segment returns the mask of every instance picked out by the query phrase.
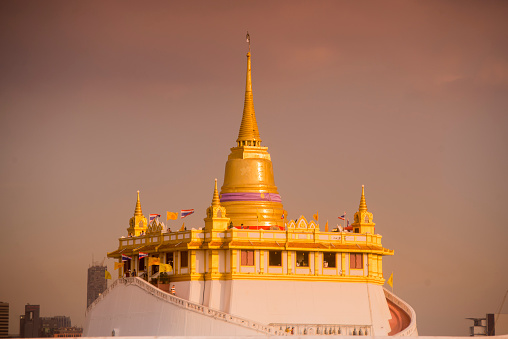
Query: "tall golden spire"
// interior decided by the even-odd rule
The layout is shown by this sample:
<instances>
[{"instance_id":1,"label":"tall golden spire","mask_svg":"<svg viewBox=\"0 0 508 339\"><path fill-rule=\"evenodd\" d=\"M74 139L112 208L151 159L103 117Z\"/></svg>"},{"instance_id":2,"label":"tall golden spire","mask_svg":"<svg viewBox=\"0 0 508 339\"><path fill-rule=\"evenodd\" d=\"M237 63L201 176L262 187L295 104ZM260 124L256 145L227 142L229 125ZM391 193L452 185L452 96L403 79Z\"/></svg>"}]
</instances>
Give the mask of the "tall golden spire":
<instances>
[{"instance_id":1,"label":"tall golden spire","mask_svg":"<svg viewBox=\"0 0 508 339\"><path fill-rule=\"evenodd\" d=\"M217 183L217 179L215 179L215 184L213 196L212 202L212 206L218 206L220 205L219 192L218 194Z\"/></svg>"},{"instance_id":2,"label":"tall golden spire","mask_svg":"<svg viewBox=\"0 0 508 339\"><path fill-rule=\"evenodd\" d=\"M365 212L367 211L367 207L366 202L364 191L364 185L362 185L362 193L359 207L359 211L361 212Z\"/></svg>"},{"instance_id":3,"label":"tall golden spire","mask_svg":"<svg viewBox=\"0 0 508 339\"><path fill-rule=\"evenodd\" d=\"M257 124L256 120L254 107L253 100L252 88L251 69L251 64L250 41L250 37L247 32L247 41L249 44L249 51L247 54L247 68L246 87L245 94L244 107L242 119L238 137L237 142L238 147L243 146L260 146L261 141Z\"/></svg>"},{"instance_id":4,"label":"tall golden spire","mask_svg":"<svg viewBox=\"0 0 508 339\"><path fill-rule=\"evenodd\" d=\"M143 216L140 202L140 197L139 195L140 191L138 189L137 194L137 201L134 214L136 216Z\"/></svg>"},{"instance_id":5,"label":"tall golden spire","mask_svg":"<svg viewBox=\"0 0 508 339\"><path fill-rule=\"evenodd\" d=\"M262 147L255 115L252 95L252 91L250 51L247 55L247 73L245 99L243 114L236 147L232 148L225 167L224 180L220 193L220 206L226 208L227 216L234 227L252 227L268 229L273 227L284 228L284 211L281 199L274 181L273 165L267 147ZM247 34L247 42L250 42L250 38Z\"/></svg>"}]
</instances>

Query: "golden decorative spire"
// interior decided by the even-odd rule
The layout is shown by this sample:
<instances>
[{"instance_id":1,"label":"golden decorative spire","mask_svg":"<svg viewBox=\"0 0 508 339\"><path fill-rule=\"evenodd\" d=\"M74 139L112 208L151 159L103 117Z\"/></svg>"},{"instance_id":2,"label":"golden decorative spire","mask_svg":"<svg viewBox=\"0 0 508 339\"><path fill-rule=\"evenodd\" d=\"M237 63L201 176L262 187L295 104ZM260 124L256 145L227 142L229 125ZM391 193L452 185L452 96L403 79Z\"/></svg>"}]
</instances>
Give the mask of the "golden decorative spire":
<instances>
[{"instance_id":1,"label":"golden decorative spire","mask_svg":"<svg viewBox=\"0 0 508 339\"><path fill-rule=\"evenodd\" d=\"M247 42L249 42L249 51L247 54L247 69L246 86L244 106L242 120L237 141L238 147L243 146L260 146L261 141L257 124L255 114L253 99L252 89L250 49L250 37L247 33Z\"/></svg>"},{"instance_id":2,"label":"golden decorative spire","mask_svg":"<svg viewBox=\"0 0 508 339\"><path fill-rule=\"evenodd\" d=\"M215 179L215 184L213 197L212 202L212 206L218 206L220 205L220 201L217 186L217 179Z\"/></svg>"},{"instance_id":3,"label":"golden decorative spire","mask_svg":"<svg viewBox=\"0 0 508 339\"><path fill-rule=\"evenodd\" d=\"M359 208L360 213L361 212L363 212L367 211L367 207L365 198L364 189L364 185L362 185L362 192Z\"/></svg>"},{"instance_id":4,"label":"golden decorative spire","mask_svg":"<svg viewBox=\"0 0 508 339\"><path fill-rule=\"evenodd\" d=\"M142 213L141 207L139 194L140 192L138 189L137 194L137 201L134 214L136 216L140 216L144 215Z\"/></svg>"}]
</instances>

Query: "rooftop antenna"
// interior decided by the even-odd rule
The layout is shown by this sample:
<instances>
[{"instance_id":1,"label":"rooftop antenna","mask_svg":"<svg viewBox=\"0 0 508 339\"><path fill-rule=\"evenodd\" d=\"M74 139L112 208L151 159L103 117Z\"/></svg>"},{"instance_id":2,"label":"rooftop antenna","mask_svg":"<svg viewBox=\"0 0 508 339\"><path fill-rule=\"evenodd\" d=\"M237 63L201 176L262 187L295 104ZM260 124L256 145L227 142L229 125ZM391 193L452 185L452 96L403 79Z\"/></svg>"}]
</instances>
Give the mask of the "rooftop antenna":
<instances>
[{"instance_id":1,"label":"rooftop antenna","mask_svg":"<svg viewBox=\"0 0 508 339\"><path fill-rule=\"evenodd\" d=\"M246 36L246 41L249 45L249 54L251 50L250 41L250 36L248 32L248 30Z\"/></svg>"}]
</instances>

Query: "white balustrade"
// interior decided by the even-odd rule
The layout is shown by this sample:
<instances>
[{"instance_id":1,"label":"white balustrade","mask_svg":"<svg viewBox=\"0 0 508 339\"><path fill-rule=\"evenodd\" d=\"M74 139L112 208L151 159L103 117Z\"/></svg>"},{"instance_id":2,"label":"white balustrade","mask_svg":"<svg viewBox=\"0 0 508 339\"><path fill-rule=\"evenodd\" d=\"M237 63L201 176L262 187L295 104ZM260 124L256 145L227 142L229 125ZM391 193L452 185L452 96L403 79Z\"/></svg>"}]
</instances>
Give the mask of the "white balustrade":
<instances>
[{"instance_id":1,"label":"white balustrade","mask_svg":"<svg viewBox=\"0 0 508 339\"><path fill-rule=\"evenodd\" d=\"M401 299L385 288L384 289L385 297L390 301L400 308L409 315L410 319L410 324L404 329L400 332L393 335L395 336L418 336L417 331L416 318L416 314L412 307Z\"/></svg>"}]
</instances>

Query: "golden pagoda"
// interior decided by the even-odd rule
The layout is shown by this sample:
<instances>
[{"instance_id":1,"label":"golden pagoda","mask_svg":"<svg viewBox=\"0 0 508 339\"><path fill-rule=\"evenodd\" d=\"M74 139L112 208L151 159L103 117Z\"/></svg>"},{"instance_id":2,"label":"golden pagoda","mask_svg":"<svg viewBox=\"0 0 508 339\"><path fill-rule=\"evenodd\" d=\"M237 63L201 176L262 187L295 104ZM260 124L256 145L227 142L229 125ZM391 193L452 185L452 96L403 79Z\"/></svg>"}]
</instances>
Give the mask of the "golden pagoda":
<instances>
[{"instance_id":1,"label":"golden pagoda","mask_svg":"<svg viewBox=\"0 0 508 339\"><path fill-rule=\"evenodd\" d=\"M144 335L221 335L234 336L255 334L286 335L289 328L297 335L355 335L382 336L398 334L402 336L417 335L414 309L383 287L383 256L393 256L394 251L383 247L381 235L375 233L373 214L368 211L363 186L358 210L351 228L329 230L327 224L323 233L319 228L317 212L309 221L302 215L296 220L285 220L287 215L275 184L271 159L267 147L262 147L253 104L251 72L251 55L249 47L244 108L236 146L232 148L225 167L224 182L219 192L216 178L212 198L204 219L204 226L182 228L174 233L155 221L149 227L141 209L139 190L134 215L129 222L128 237L120 236L118 248L106 255L118 261L115 266L120 267L114 293L105 294L102 306L91 305L88 310L89 323L86 332L89 336L105 336L118 329L124 335L138 335L138 326L132 326L132 319L143 313L146 317L145 324L158 324L147 326ZM170 280L172 295L168 294L169 284L159 284L162 278ZM129 270L136 271L135 277L130 277Z\"/></svg>"},{"instance_id":2,"label":"golden pagoda","mask_svg":"<svg viewBox=\"0 0 508 339\"><path fill-rule=\"evenodd\" d=\"M280 196L275 185L271 158L267 147L262 147L254 109L252 89L251 66L251 55L250 50L247 54L247 70L244 108L236 147L232 148L225 167L224 182L221 189L220 198L221 205L225 207L227 211L226 216L231 219L232 226L240 228L259 229L284 229L284 219L285 213Z\"/></svg>"}]
</instances>

